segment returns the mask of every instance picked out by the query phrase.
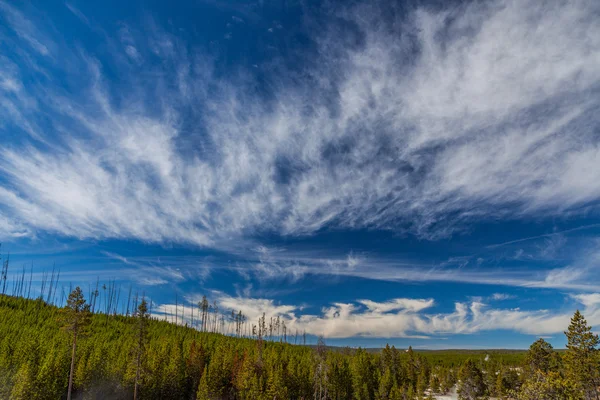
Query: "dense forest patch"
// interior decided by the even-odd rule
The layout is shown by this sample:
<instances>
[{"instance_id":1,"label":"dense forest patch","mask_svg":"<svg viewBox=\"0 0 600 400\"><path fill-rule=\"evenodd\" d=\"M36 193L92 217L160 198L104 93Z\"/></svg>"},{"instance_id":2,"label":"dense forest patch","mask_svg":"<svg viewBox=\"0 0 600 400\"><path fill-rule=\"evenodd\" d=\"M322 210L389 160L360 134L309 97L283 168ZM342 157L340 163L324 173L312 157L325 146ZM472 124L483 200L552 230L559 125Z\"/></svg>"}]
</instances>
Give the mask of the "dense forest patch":
<instances>
[{"instance_id":1,"label":"dense forest patch","mask_svg":"<svg viewBox=\"0 0 600 400\"><path fill-rule=\"evenodd\" d=\"M316 346L293 345L285 342L282 336L269 338L261 335L252 338L208 332L150 317L145 311L129 315L92 313L79 291L80 308L76 309L74 291L63 309L39 300L0 295L0 399L66 399L73 351L74 323L78 324L77 343L73 367L73 397L79 399L131 399L135 396L139 399L389 399L423 399L447 392L456 385L462 399L475 399L488 397L530 399L595 399L598 375L598 341L579 312L574 316L568 332L569 348L564 352L557 352L543 339L536 341L527 352L506 350L460 350L426 351L401 350L388 346L382 349L328 348L322 341Z\"/></svg>"}]
</instances>

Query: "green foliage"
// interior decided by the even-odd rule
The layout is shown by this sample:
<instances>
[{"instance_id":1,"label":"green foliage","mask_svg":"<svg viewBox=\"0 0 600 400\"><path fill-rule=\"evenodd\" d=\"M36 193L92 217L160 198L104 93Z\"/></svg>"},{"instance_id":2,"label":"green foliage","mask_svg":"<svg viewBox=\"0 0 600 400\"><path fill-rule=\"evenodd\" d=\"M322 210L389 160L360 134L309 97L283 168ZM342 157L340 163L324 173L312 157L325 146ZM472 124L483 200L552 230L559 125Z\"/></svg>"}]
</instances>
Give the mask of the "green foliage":
<instances>
[{"instance_id":1,"label":"green foliage","mask_svg":"<svg viewBox=\"0 0 600 400\"><path fill-rule=\"evenodd\" d=\"M572 319L567 331L565 333L568 341L567 346L567 350L564 355L564 361L566 374L572 381L576 383L587 399L598 399L598 387L600 383L599 358L599 352L597 348L600 341L597 334L592 333L592 328L588 325L582 314L577 310Z\"/></svg>"},{"instance_id":2,"label":"green foliage","mask_svg":"<svg viewBox=\"0 0 600 400\"><path fill-rule=\"evenodd\" d=\"M529 375L535 375L539 371L546 373L553 371L558 371L559 367L559 359L557 354L551 345L543 339L541 337L531 345L524 362L524 372Z\"/></svg>"},{"instance_id":3,"label":"green foliage","mask_svg":"<svg viewBox=\"0 0 600 400\"><path fill-rule=\"evenodd\" d=\"M587 399L593 392L593 384L597 371L597 338L591 333L582 317L576 315L568 334L570 347L564 354L564 367L558 354L544 341L536 341L527 353L506 351L402 351L388 345L381 351L327 348L322 342L317 348L280 343L276 335L270 342L262 329L259 340L243 338L241 322L231 336L209 332L216 320L207 301L199 304L199 330L151 318L146 302L141 302L134 316L95 314L88 313L85 302L75 293L69 310L51 306L40 300L35 301L0 295L0 398L43 400L64 398L67 392L74 327L83 335L78 338L74 369L74 397L80 399L132 399L138 381L137 399L270 400L281 399L382 400L414 400L434 397L439 393L446 393L456 384L462 399L481 399L487 397L529 399ZM579 375L576 368L583 368L585 374Z\"/></svg>"},{"instance_id":4,"label":"green foliage","mask_svg":"<svg viewBox=\"0 0 600 400\"><path fill-rule=\"evenodd\" d=\"M516 368L510 367L503 367L498 370L496 377L496 380L494 389L494 393L496 397L503 398L507 397L511 393L515 392L519 388L520 384L520 378L518 372Z\"/></svg>"},{"instance_id":5,"label":"green foliage","mask_svg":"<svg viewBox=\"0 0 600 400\"><path fill-rule=\"evenodd\" d=\"M78 285L68 296L66 306L60 310L60 316L63 323L63 328L72 333L72 349L71 362L67 395L67 400L71 400L76 365L75 364L77 343L78 335L83 335L90 321L90 305L86 303L81 289ZM76 368L80 370L79 376L82 377L85 375L85 369L81 368Z\"/></svg>"},{"instance_id":6,"label":"green foliage","mask_svg":"<svg viewBox=\"0 0 600 400\"><path fill-rule=\"evenodd\" d=\"M525 382L516 397L519 400L583 400L584 398L576 383L570 379L562 377L559 373L555 372L546 373L538 370L533 377Z\"/></svg>"},{"instance_id":7,"label":"green foliage","mask_svg":"<svg viewBox=\"0 0 600 400\"><path fill-rule=\"evenodd\" d=\"M73 332L76 335L84 332L80 332L87 327L89 323L90 313L90 305L86 303L82 291L80 287L76 287L68 296L66 306L60 310L59 319L62 323L65 330Z\"/></svg>"},{"instance_id":8,"label":"green foliage","mask_svg":"<svg viewBox=\"0 0 600 400\"><path fill-rule=\"evenodd\" d=\"M458 393L461 400L475 400L483 398L486 394L486 385L485 385L483 373L472 360L468 359L463 365L460 370L459 375Z\"/></svg>"}]
</instances>

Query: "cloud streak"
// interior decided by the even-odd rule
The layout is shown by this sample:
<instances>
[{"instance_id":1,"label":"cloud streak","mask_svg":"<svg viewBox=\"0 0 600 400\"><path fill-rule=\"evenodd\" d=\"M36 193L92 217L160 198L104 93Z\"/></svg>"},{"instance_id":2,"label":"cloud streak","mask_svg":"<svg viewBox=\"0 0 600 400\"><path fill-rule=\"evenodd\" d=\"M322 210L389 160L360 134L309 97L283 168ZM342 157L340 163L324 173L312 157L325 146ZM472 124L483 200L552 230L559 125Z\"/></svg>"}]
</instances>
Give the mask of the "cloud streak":
<instances>
[{"instance_id":1,"label":"cloud streak","mask_svg":"<svg viewBox=\"0 0 600 400\"><path fill-rule=\"evenodd\" d=\"M18 78L23 71L3 75L0 96L15 112L5 114L4 133L19 129L39 132L50 147L37 140L24 144L2 143L1 161L0 216L6 223L0 233L7 237L44 231L82 238L133 238L149 242L178 242L218 248L257 234L310 235L324 228L381 229L408 232L430 239L447 236L478 219L548 215L555 216L595 202L600 196L598 121L600 70L600 32L597 1L508 1L470 4L452 10L417 7L396 23L401 29L391 31L377 21L380 15L370 7L347 10L342 16L354 27L361 39L356 47L332 38L343 32L335 25L318 42L318 66L309 66L310 85L294 84L278 76L269 99L254 90L248 74L226 80L217 76L208 58L189 50L178 37L150 24L147 32L121 31L111 46L111 66L128 79L125 90L106 79L102 62L92 54L71 53L64 63L86 67L77 77L86 99L75 98L49 82L33 86ZM28 42L32 58L48 53L33 22L8 5L0 9L16 35L9 37L16 44ZM68 72L47 59L38 73L59 77ZM12 97L15 90L23 91L40 105L19 103ZM157 59L170 70L165 74L151 63ZM155 74L152 81L137 76L143 70ZM52 110L42 118L39 108Z\"/></svg>"},{"instance_id":2,"label":"cloud streak","mask_svg":"<svg viewBox=\"0 0 600 400\"><path fill-rule=\"evenodd\" d=\"M244 254L244 261L229 267L246 279L254 278L262 282L297 281L308 276L323 276L331 278L357 278L393 282L431 282L464 283L513 287L544 288L592 292L596 291L598 284L598 276L594 272L599 260L598 244L595 240L589 248L569 248L569 252L576 253L574 262L565 266L550 269L525 262L517 266L509 267L492 263L495 254L485 254L486 259L481 258L482 254L452 258L442 262L437 262L402 260L400 256L389 258L366 254L360 255L351 253L347 256L337 256L325 253L319 255L317 250L299 251L261 247L256 256ZM497 293L493 299L498 300L508 299L508 295Z\"/></svg>"}]
</instances>

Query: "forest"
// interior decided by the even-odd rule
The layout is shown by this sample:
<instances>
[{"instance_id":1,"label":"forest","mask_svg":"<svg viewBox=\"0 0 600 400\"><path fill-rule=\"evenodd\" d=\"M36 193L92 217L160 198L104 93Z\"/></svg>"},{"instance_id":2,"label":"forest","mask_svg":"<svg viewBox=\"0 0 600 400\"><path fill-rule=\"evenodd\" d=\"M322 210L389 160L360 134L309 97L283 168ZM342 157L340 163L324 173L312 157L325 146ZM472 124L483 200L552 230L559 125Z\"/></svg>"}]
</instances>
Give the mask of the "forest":
<instances>
[{"instance_id":1,"label":"forest","mask_svg":"<svg viewBox=\"0 0 600 400\"><path fill-rule=\"evenodd\" d=\"M394 400L433 399L456 388L460 399L597 399L600 379L598 340L581 313L576 312L566 332L568 343L566 351L556 351L543 338L535 341L527 352L503 351L464 351L422 352L387 346L381 350L327 347L321 337L317 345L308 346L284 333L283 323L263 315L251 328L243 329L243 315L232 311L227 322L235 328L219 332L220 321L206 297L198 305L198 316L193 324L177 323L152 315L145 299L133 296L130 313L122 314L86 300L82 290L78 286L69 293L63 306L54 305L43 296L34 299L0 293L0 399L243 399L273 400L280 399L317 399Z\"/></svg>"}]
</instances>

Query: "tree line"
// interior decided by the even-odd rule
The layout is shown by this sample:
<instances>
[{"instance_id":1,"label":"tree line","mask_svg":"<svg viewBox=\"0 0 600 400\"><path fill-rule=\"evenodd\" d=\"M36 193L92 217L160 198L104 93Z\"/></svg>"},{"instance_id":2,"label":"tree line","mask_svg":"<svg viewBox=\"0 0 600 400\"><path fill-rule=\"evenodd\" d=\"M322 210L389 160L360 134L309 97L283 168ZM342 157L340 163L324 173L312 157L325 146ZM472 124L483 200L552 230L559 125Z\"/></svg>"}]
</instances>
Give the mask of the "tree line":
<instances>
[{"instance_id":1,"label":"tree line","mask_svg":"<svg viewBox=\"0 0 600 400\"><path fill-rule=\"evenodd\" d=\"M70 292L63 307L52 305L42 298L34 300L0 294L0 399L227 399L256 400L310 399L399 400L430 399L456 388L461 399L482 399L491 398L527 400L540 399L598 399L600 363L598 340L581 313L576 312L566 332L568 344L565 352L557 352L542 338L532 344L528 352L519 354L497 352L475 357L471 353L451 352L437 355L387 346L380 351L328 348L321 339L316 346L303 346L286 343L284 325L264 316L254 325L255 335L246 338L242 333L242 313L234 313L234 330L228 335L220 333L204 297L200 303L199 326L176 324L150 315L148 302L142 297L131 315L92 313L92 303L86 300L79 286Z\"/></svg>"}]
</instances>

